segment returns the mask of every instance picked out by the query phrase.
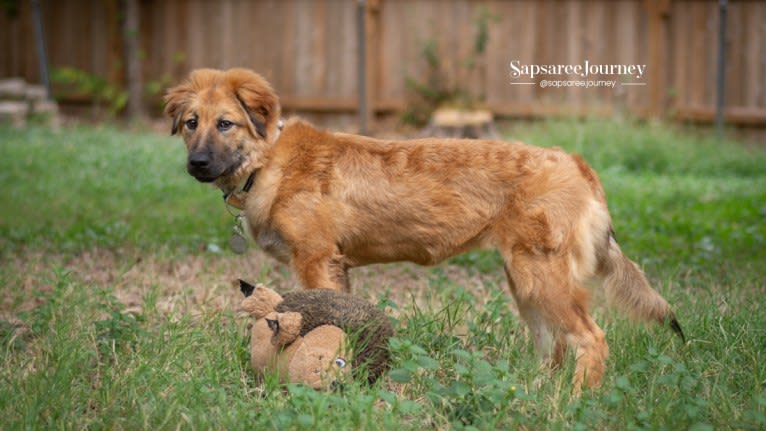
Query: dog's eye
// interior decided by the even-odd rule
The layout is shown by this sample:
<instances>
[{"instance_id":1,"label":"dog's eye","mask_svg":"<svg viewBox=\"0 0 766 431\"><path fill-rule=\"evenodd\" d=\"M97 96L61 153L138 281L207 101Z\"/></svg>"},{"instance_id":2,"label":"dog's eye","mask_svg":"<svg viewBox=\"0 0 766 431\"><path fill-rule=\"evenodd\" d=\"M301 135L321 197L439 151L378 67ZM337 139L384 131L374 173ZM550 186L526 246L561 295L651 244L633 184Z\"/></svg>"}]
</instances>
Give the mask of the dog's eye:
<instances>
[{"instance_id":1,"label":"dog's eye","mask_svg":"<svg viewBox=\"0 0 766 431\"><path fill-rule=\"evenodd\" d=\"M232 121L226 120L220 120L217 125L219 130L221 131L225 131L230 129L233 125Z\"/></svg>"},{"instance_id":2,"label":"dog's eye","mask_svg":"<svg viewBox=\"0 0 766 431\"><path fill-rule=\"evenodd\" d=\"M335 365L339 367L339 368L343 368L346 366L346 362L344 358L339 357L335 359Z\"/></svg>"},{"instance_id":3,"label":"dog's eye","mask_svg":"<svg viewBox=\"0 0 766 431\"><path fill-rule=\"evenodd\" d=\"M195 130L197 127L198 123L196 119L193 118L186 121L186 127L190 130Z\"/></svg>"}]
</instances>

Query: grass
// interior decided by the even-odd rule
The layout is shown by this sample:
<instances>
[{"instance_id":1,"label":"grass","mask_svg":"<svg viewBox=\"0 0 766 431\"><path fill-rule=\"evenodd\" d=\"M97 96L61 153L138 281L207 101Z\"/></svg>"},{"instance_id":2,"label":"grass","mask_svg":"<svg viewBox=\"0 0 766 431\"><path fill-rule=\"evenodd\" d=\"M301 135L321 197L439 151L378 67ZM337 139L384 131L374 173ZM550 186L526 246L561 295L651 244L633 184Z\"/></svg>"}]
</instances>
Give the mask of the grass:
<instances>
[{"instance_id":1,"label":"grass","mask_svg":"<svg viewBox=\"0 0 766 431\"><path fill-rule=\"evenodd\" d=\"M247 323L236 314L237 292L228 282L242 276L285 290L296 284L288 270L252 250L242 258L224 250L232 220L221 205L219 193L194 182L183 170L184 149L175 138L103 128L0 130L0 390L0 429L426 429L763 429L766 425L766 315L759 304L766 287L766 152L663 125L588 120L583 122L547 122L513 128L508 135L544 146L559 146L583 154L597 169L605 185L622 249L643 265L653 283L674 305L690 341L685 346L664 329L633 324L600 307L593 312L606 331L611 353L603 389L571 398L571 359L563 370L552 372L539 367L528 334L513 312L495 253L473 252L429 270L404 264L367 267L353 272L356 293L386 308L396 326L391 373L372 387L352 383L341 393L324 393L267 379L259 384L248 367Z\"/></svg>"},{"instance_id":2,"label":"grass","mask_svg":"<svg viewBox=\"0 0 766 431\"><path fill-rule=\"evenodd\" d=\"M115 247L126 243L144 248L155 248L159 243L173 248L194 246L203 241L214 241L220 236L225 214L215 213L221 197L205 192L206 187L200 184L190 184L185 177L181 144L161 136L118 133L109 128L83 129L73 131L54 132L46 129L34 129L23 133L7 130L2 131L4 161L0 178L3 184L11 184L2 191L3 202L14 203L0 210L2 245L6 250L22 245L51 250L75 251L90 247ZM219 223L210 219L217 215Z\"/></svg>"}]
</instances>

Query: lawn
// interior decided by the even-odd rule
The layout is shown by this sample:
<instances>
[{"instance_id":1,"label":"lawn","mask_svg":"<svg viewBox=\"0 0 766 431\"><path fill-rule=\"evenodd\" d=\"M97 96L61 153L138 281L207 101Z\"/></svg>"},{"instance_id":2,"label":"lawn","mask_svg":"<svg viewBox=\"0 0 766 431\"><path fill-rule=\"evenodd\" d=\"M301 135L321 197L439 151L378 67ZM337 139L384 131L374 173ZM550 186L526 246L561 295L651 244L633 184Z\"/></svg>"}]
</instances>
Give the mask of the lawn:
<instances>
[{"instance_id":1,"label":"lawn","mask_svg":"<svg viewBox=\"0 0 766 431\"><path fill-rule=\"evenodd\" d=\"M225 249L232 219L222 205L220 193L196 182L185 173L183 143L167 136L103 127L0 129L0 429L498 429L766 429L766 314L759 303L766 289L766 150L660 124L590 120L542 122L508 129L507 137L581 153L597 170L606 188L618 238L624 251L643 266L654 286L673 304L689 341L684 345L666 329L632 323L606 308L596 307L594 315L607 334L611 352L603 388L571 397L572 358L563 370L548 371L536 360L529 335L514 313L496 254L476 251L429 269L401 263L353 270L355 293L386 309L395 326L392 371L372 387L353 383L340 392L326 393L276 382L272 377L258 384L248 364L247 320L236 313L240 295L231 281L240 277L285 291L297 287L291 272L253 248L240 257Z\"/></svg>"}]
</instances>

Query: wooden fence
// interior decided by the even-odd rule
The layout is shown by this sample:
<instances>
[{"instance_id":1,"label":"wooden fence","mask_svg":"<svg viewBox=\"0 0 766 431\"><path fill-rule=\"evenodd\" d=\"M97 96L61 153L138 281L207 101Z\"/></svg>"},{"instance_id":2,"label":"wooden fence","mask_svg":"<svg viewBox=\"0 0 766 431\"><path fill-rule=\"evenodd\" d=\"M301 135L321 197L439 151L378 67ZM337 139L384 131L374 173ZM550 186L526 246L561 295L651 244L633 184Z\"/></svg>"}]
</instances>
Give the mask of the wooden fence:
<instances>
[{"instance_id":1,"label":"wooden fence","mask_svg":"<svg viewBox=\"0 0 766 431\"><path fill-rule=\"evenodd\" d=\"M543 0L539 1L465 0L366 0L366 77L371 109L375 112L402 111L412 100L408 80L424 80L430 71L425 52L429 44L442 73L439 85L464 89L497 114L513 116L629 112L638 116L663 116L709 122L714 116L719 19L717 1L657 0ZM143 80L158 87L179 80L194 68L243 66L258 70L274 84L286 110L348 112L357 110L358 80L358 37L356 27L357 0L141 0L140 5L140 41ZM41 0L50 67L70 66L103 76L114 85L124 85L123 46L119 22L121 15L119 0ZM766 124L766 2L730 0L728 9L725 95L726 119L734 123ZM510 61L522 64L640 64L648 68L641 79L598 75L586 79L617 79L617 88L541 88L540 79L582 80L578 75L540 76L526 80L533 85L512 85ZM30 0L18 0L15 15L0 7L0 76L21 76L32 82L39 82ZM477 56L475 46L482 16L487 17L487 47ZM621 85L628 81L641 85Z\"/></svg>"}]
</instances>

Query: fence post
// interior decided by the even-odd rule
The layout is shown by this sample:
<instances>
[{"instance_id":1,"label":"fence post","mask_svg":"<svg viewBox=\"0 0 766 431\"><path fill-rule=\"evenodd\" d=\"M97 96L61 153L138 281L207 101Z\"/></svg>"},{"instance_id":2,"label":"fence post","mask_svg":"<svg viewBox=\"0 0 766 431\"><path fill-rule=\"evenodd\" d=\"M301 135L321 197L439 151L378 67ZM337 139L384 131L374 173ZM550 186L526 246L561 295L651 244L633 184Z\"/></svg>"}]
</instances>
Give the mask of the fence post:
<instances>
[{"instance_id":1,"label":"fence post","mask_svg":"<svg viewBox=\"0 0 766 431\"><path fill-rule=\"evenodd\" d=\"M124 71L122 66L124 61L123 47L123 43L120 5L118 0L104 0L105 13L105 17L107 24L106 44L107 48L106 59L107 76L106 77L108 83L121 88L125 83Z\"/></svg>"},{"instance_id":2,"label":"fence post","mask_svg":"<svg viewBox=\"0 0 766 431\"><path fill-rule=\"evenodd\" d=\"M375 129L375 116L378 99L378 77L380 65L379 16L380 4L380 0L367 0L365 19L366 62L366 79L367 109L366 113L368 132L374 133Z\"/></svg>"},{"instance_id":3,"label":"fence post","mask_svg":"<svg viewBox=\"0 0 766 431\"><path fill-rule=\"evenodd\" d=\"M366 0L358 0L357 9L357 27L358 49L357 59L358 65L357 71L358 73L358 107L359 133L363 135L367 133L367 122L369 114L369 109L367 105L367 55L366 50L367 46L366 27Z\"/></svg>"},{"instance_id":4,"label":"fence post","mask_svg":"<svg viewBox=\"0 0 766 431\"><path fill-rule=\"evenodd\" d=\"M125 0L124 7L124 15L123 28L125 64L128 100L127 101L127 112L130 120L134 121L143 118L143 97L141 69L141 62L139 58L139 7L138 0Z\"/></svg>"},{"instance_id":5,"label":"fence post","mask_svg":"<svg viewBox=\"0 0 766 431\"><path fill-rule=\"evenodd\" d=\"M669 13L670 0L645 0L645 8L647 13L648 55L647 75L648 81L649 98L648 117L661 117L664 113L664 98L667 88L667 80L666 71L664 67L666 54L667 32L665 21Z\"/></svg>"},{"instance_id":6,"label":"fence post","mask_svg":"<svg viewBox=\"0 0 766 431\"><path fill-rule=\"evenodd\" d=\"M44 31L42 21L40 5L39 0L33 0L32 3L34 27L39 67L40 78L46 92L46 99L51 99L51 87L48 70L48 64Z\"/></svg>"},{"instance_id":7,"label":"fence post","mask_svg":"<svg viewBox=\"0 0 766 431\"><path fill-rule=\"evenodd\" d=\"M724 103L725 81L726 41L726 28L727 6L727 0L719 0L719 36L718 40L719 46L717 70L716 112L715 125L717 136L720 140L723 134L723 117Z\"/></svg>"},{"instance_id":8,"label":"fence post","mask_svg":"<svg viewBox=\"0 0 766 431\"><path fill-rule=\"evenodd\" d=\"M358 62L358 86L359 134L369 134L374 128L377 81L378 61L379 55L378 48L379 44L378 39L377 16L379 5L379 0L358 0L357 7Z\"/></svg>"}]
</instances>

